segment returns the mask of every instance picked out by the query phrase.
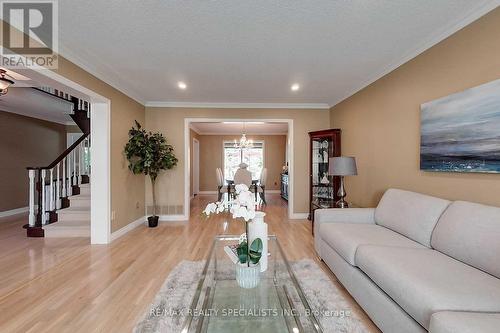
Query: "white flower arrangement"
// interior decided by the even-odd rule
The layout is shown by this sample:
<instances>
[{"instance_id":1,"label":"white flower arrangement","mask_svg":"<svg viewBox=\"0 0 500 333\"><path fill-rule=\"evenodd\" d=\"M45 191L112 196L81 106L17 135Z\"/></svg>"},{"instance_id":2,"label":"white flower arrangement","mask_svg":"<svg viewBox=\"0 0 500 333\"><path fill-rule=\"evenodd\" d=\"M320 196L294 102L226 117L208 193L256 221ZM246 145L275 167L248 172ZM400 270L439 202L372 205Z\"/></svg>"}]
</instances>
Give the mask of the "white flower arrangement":
<instances>
[{"instance_id":1,"label":"white flower arrangement","mask_svg":"<svg viewBox=\"0 0 500 333\"><path fill-rule=\"evenodd\" d=\"M247 243L248 235L248 222L254 218L256 214L256 209L257 203L253 194L245 184L239 184L235 186L236 197L231 206L230 211L234 219L241 218L245 221L245 236L243 240L240 240L237 250L238 258L240 264L246 264L249 268L251 262L253 265L257 265L262 255L263 246L261 238L257 238L250 244ZM214 202L207 205L203 213L208 217L212 214L218 214L225 211L225 202Z\"/></svg>"},{"instance_id":2,"label":"white flower arrangement","mask_svg":"<svg viewBox=\"0 0 500 333\"><path fill-rule=\"evenodd\" d=\"M254 198L254 195L245 184L239 184L235 186L236 195L236 199L232 203L230 210L233 218L243 218L247 222L255 217L256 207L257 203ZM224 202L216 202L208 204L203 212L207 217L214 213L217 214L221 213L225 210L225 206Z\"/></svg>"}]
</instances>

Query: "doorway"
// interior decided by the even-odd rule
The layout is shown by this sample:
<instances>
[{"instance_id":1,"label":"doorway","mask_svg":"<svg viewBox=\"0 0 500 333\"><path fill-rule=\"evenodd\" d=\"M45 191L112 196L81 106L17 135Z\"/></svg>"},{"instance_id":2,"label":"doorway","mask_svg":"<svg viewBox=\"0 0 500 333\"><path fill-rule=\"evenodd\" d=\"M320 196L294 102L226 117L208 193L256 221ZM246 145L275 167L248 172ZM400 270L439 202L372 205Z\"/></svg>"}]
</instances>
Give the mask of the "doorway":
<instances>
[{"instance_id":1,"label":"doorway","mask_svg":"<svg viewBox=\"0 0 500 333\"><path fill-rule=\"evenodd\" d=\"M200 193L199 192L199 173L200 151L199 140L193 138L193 159L192 163L193 171L193 196L195 196Z\"/></svg>"},{"instance_id":2,"label":"doorway","mask_svg":"<svg viewBox=\"0 0 500 333\"><path fill-rule=\"evenodd\" d=\"M90 161L92 176L90 191L91 195L90 228L90 240L91 244L106 244L112 242L111 227L111 175L110 171L111 165L110 157L111 147L110 137L111 131L111 101L107 98L55 72L36 67L38 68L20 69L15 71L37 82L41 86L48 86L68 93L75 96L81 96L90 101L90 124L91 131L90 138L92 150L92 157Z\"/></svg>"},{"instance_id":3,"label":"doorway","mask_svg":"<svg viewBox=\"0 0 500 333\"><path fill-rule=\"evenodd\" d=\"M225 141L231 141L231 146L227 144L228 159L236 156L239 162L241 158L239 149L237 155L231 154L231 147L235 146L234 140L239 140L242 136L243 124L247 126L243 131L253 134L251 139L255 143L261 143L261 152L256 148L254 156L243 156L244 162L248 161L250 165L255 164L258 170L252 176L252 181L258 178L263 165L259 167L259 161L274 165L274 157L282 154L272 154L276 152L272 147L268 149L268 143L264 144L259 136L270 135L276 135L277 133L263 130L269 126L275 126L281 128L282 132L277 134L283 136L283 160L276 169L275 176L270 178L270 169L267 178L266 193L281 194L279 177L284 165L288 162L289 188L289 195L287 199L288 213L290 219L298 219L305 218L300 214L294 213L293 188L293 168L294 164L293 149L293 119L270 119L198 118L184 118L184 152L188 159L184 169L184 220L189 220L191 199L190 190L195 188L193 173L195 168L194 164L194 147L191 134L193 130L200 136L199 143L202 137L212 138L206 141L212 145L208 147L202 144L203 149L212 152L209 159L209 163L205 164L205 153L198 150L199 158L198 164L203 163L203 169L199 171L198 187L199 194L216 195L217 191L215 172L217 167L224 169L227 178L231 180L232 174L231 170L226 170L226 164L237 165L233 163L225 163ZM257 158L259 153L263 154L266 150L272 155L267 158ZM230 140L225 138L214 140L214 136L231 136Z\"/></svg>"}]
</instances>

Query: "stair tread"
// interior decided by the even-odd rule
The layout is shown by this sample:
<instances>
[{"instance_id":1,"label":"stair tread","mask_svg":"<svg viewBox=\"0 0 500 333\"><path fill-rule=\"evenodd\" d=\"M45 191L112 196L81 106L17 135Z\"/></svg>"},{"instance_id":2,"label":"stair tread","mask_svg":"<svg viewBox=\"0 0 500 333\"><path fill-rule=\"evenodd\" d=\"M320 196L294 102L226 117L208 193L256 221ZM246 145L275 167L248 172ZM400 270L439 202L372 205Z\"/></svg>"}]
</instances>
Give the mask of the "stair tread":
<instances>
[{"instance_id":1,"label":"stair tread","mask_svg":"<svg viewBox=\"0 0 500 333\"><path fill-rule=\"evenodd\" d=\"M91 198L90 194L80 194L78 195L70 196L69 199L72 200L90 200Z\"/></svg>"},{"instance_id":2,"label":"stair tread","mask_svg":"<svg viewBox=\"0 0 500 333\"><path fill-rule=\"evenodd\" d=\"M59 210L58 213L90 213L90 209L89 207L71 206L70 207Z\"/></svg>"},{"instance_id":3,"label":"stair tread","mask_svg":"<svg viewBox=\"0 0 500 333\"><path fill-rule=\"evenodd\" d=\"M90 223L87 221L69 221L65 222L59 222L45 226L43 228L45 232L45 238L62 238L85 237L85 238L90 237ZM79 223L81 224L74 224Z\"/></svg>"},{"instance_id":4,"label":"stair tread","mask_svg":"<svg viewBox=\"0 0 500 333\"><path fill-rule=\"evenodd\" d=\"M90 225L74 225L64 224L64 222L60 222L62 223L55 223L48 226L44 227L45 230L64 229L80 229L85 230L90 229Z\"/></svg>"},{"instance_id":5,"label":"stair tread","mask_svg":"<svg viewBox=\"0 0 500 333\"><path fill-rule=\"evenodd\" d=\"M86 224L90 225L90 219L91 218L87 219L84 217L82 218L71 220L58 221L50 224L48 225L53 225L65 223L72 224Z\"/></svg>"}]
</instances>

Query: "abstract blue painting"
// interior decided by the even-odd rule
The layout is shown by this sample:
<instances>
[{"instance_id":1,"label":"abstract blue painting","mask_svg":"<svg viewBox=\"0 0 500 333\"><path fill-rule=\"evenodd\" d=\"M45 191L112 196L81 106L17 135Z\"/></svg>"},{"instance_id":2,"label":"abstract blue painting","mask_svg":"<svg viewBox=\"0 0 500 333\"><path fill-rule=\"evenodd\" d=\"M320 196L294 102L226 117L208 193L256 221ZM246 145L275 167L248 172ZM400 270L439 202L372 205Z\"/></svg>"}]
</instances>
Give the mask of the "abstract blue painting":
<instances>
[{"instance_id":1,"label":"abstract blue painting","mask_svg":"<svg viewBox=\"0 0 500 333\"><path fill-rule=\"evenodd\" d=\"M465 172L500 173L500 79L429 102L421 104L421 148L420 169L428 171Z\"/></svg>"}]
</instances>

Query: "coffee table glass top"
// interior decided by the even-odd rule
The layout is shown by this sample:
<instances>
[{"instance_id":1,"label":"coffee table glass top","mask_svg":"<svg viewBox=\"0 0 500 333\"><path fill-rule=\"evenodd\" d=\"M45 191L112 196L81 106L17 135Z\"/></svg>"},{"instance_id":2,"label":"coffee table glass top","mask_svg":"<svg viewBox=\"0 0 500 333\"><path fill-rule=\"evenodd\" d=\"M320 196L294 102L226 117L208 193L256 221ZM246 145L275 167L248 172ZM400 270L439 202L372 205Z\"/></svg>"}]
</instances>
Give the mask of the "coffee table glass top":
<instances>
[{"instance_id":1,"label":"coffee table glass top","mask_svg":"<svg viewBox=\"0 0 500 333\"><path fill-rule=\"evenodd\" d=\"M236 270L235 265L224 251L224 246L237 244L239 236L217 236L208 256L183 327L182 333L197 332L223 333L228 332L262 332L277 333L322 332L320 325L315 317L276 237L269 235L268 244L268 270L260 274L260 282L258 286L252 289L245 289L238 286L236 279Z\"/></svg>"}]
</instances>

